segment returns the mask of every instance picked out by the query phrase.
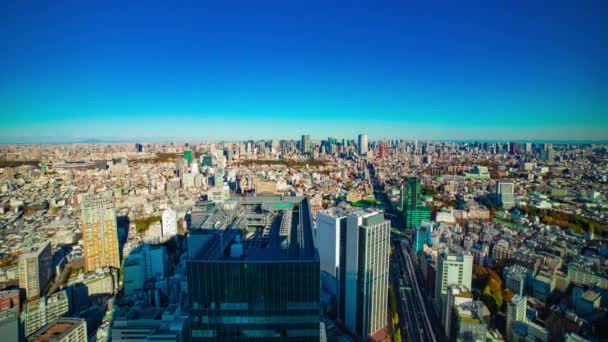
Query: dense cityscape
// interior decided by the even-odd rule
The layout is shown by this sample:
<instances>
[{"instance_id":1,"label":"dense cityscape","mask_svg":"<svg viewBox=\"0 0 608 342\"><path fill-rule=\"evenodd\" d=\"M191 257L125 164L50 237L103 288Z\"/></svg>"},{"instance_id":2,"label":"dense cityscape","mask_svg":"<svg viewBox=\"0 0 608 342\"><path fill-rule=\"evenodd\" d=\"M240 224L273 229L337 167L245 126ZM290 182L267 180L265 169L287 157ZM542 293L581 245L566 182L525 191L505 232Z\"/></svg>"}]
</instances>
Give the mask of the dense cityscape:
<instances>
[{"instance_id":1,"label":"dense cityscape","mask_svg":"<svg viewBox=\"0 0 608 342\"><path fill-rule=\"evenodd\" d=\"M8 0L0 5L0 342L608 342L608 0L446 1L232 1Z\"/></svg>"},{"instance_id":2,"label":"dense cityscape","mask_svg":"<svg viewBox=\"0 0 608 342\"><path fill-rule=\"evenodd\" d=\"M608 339L608 146L594 143L540 142L371 140L364 132L355 137L321 138L306 134L297 140L257 140L222 142L169 142L0 145L0 335L3 341L539 341L595 341Z\"/></svg>"}]
</instances>

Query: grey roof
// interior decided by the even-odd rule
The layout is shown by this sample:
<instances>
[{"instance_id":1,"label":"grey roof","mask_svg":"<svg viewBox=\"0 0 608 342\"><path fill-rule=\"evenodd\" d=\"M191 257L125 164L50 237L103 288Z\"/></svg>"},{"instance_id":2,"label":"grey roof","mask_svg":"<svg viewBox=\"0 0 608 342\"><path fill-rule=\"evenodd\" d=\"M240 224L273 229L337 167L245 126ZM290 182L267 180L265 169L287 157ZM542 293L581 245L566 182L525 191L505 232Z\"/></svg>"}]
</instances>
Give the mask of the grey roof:
<instances>
[{"instance_id":1,"label":"grey roof","mask_svg":"<svg viewBox=\"0 0 608 342\"><path fill-rule=\"evenodd\" d=\"M205 235L205 242L189 261L248 262L257 262L314 261L319 259L313 234L311 214L309 200L304 197L261 196L240 198L237 205L230 213L219 215L225 220L218 223L217 229L196 229L189 232L194 235L199 234ZM238 244L239 239L243 249L242 255L238 257L231 257L231 249L233 245ZM226 211L225 208L215 207L214 211Z\"/></svg>"}]
</instances>

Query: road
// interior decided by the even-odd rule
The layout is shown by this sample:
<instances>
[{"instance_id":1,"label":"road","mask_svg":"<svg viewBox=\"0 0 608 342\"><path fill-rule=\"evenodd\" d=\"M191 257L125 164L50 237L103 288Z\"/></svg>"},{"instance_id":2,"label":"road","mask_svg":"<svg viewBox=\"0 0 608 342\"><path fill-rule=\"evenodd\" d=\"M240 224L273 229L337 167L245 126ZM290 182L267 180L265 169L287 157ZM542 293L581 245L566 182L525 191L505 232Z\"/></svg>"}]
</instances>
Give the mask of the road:
<instances>
[{"instance_id":1,"label":"road","mask_svg":"<svg viewBox=\"0 0 608 342\"><path fill-rule=\"evenodd\" d=\"M402 335L407 337L407 341L422 341L443 342L445 338L435 314L429 308L431 303L422 291L418 279L418 274L409 251L403 251L400 241L404 239L407 234L399 233L391 233L391 240L394 246L390 262L390 273L397 301L397 308L400 319L399 323ZM391 226L402 230L403 224L401 215L397 212L393 212L387 197L381 190L375 176L375 171L370 164L369 170L376 198L381 200L385 205L386 210L385 217L391 220Z\"/></svg>"}]
</instances>

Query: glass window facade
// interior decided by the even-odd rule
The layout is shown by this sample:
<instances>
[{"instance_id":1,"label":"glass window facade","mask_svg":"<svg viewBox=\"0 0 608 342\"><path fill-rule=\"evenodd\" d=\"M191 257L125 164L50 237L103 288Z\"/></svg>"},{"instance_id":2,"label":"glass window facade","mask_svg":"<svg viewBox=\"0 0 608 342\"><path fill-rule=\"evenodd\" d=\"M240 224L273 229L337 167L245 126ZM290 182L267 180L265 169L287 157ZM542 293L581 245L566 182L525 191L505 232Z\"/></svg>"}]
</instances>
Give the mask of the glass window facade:
<instances>
[{"instance_id":1,"label":"glass window facade","mask_svg":"<svg viewBox=\"0 0 608 342\"><path fill-rule=\"evenodd\" d=\"M302 261L260 262L234 261L213 261L198 260L188 262L188 285L191 319L191 341L319 341L320 289L320 273L318 260Z\"/></svg>"}]
</instances>

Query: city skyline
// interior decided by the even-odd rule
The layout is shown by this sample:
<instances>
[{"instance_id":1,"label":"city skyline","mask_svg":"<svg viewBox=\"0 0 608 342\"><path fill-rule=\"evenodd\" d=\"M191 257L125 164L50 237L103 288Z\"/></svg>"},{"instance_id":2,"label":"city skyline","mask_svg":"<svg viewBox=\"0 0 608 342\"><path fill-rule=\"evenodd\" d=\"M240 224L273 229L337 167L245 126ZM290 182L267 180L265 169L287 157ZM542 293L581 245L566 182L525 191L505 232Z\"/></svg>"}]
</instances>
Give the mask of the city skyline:
<instances>
[{"instance_id":1,"label":"city skyline","mask_svg":"<svg viewBox=\"0 0 608 342\"><path fill-rule=\"evenodd\" d=\"M608 341L608 43L608 2L600 0L411 3L400 1L243 1L91 1L7 2L0 13L0 335L4 341L105 342L148 341L202 342L479 341Z\"/></svg>"},{"instance_id":2,"label":"city skyline","mask_svg":"<svg viewBox=\"0 0 608 342\"><path fill-rule=\"evenodd\" d=\"M0 143L70 142L90 139L113 140L238 140L276 137L297 139L302 133L317 136L352 136L365 131L371 139L409 138L413 139L606 140L608 135L606 60L606 26L602 23L608 8L598 1L581 5L574 2L551 6L542 3L499 5L483 7L469 5L424 7L389 4L339 6L317 3L300 6L280 6L241 3L236 6L186 4L178 8L161 4L141 6L114 3L92 6L67 2L38 7L20 3L8 9L1 25L0 90Z\"/></svg>"}]
</instances>

